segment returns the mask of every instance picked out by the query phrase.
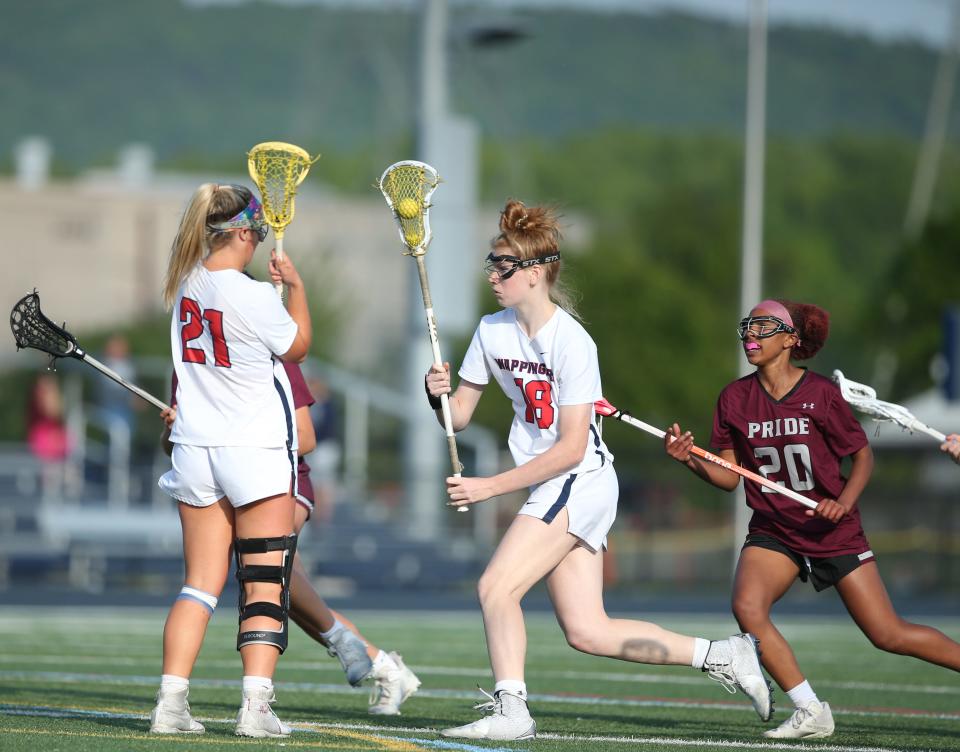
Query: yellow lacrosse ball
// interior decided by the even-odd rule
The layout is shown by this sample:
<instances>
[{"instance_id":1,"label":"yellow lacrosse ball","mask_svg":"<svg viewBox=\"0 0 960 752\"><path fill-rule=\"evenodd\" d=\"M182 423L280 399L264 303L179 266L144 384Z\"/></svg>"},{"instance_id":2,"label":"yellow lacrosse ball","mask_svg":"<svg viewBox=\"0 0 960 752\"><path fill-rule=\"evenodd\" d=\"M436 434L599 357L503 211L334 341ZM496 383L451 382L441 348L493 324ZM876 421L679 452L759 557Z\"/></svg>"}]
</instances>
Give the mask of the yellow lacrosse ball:
<instances>
[{"instance_id":1,"label":"yellow lacrosse ball","mask_svg":"<svg viewBox=\"0 0 960 752\"><path fill-rule=\"evenodd\" d=\"M422 239L422 234L416 231L409 231L405 233L404 237L406 244L410 247L418 247Z\"/></svg>"},{"instance_id":2,"label":"yellow lacrosse ball","mask_svg":"<svg viewBox=\"0 0 960 752\"><path fill-rule=\"evenodd\" d=\"M397 212L399 216L405 219L413 219L419 215L420 209L418 202L411 198L401 198L397 204Z\"/></svg>"}]
</instances>

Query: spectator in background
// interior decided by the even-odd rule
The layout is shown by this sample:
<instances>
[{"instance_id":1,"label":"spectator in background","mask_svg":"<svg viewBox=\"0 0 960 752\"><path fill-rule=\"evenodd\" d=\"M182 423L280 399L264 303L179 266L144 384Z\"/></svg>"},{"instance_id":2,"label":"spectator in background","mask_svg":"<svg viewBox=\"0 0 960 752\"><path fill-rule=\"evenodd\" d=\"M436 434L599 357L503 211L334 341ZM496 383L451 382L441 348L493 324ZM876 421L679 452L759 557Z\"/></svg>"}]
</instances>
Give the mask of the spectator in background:
<instances>
[{"instance_id":1,"label":"spectator in background","mask_svg":"<svg viewBox=\"0 0 960 752\"><path fill-rule=\"evenodd\" d=\"M70 444L64 416L63 402L59 384L55 376L49 373L42 373L36 379L31 389L27 412L27 442L32 454L43 464L42 475L43 496L48 496L62 485L63 477L63 462L68 455Z\"/></svg>"},{"instance_id":2,"label":"spectator in background","mask_svg":"<svg viewBox=\"0 0 960 752\"><path fill-rule=\"evenodd\" d=\"M945 452L956 462L960 465L960 434L950 434L941 446L941 450Z\"/></svg>"},{"instance_id":3,"label":"spectator in background","mask_svg":"<svg viewBox=\"0 0 960 752\"><path fill-rule=\"evenodd\" d=\"M309 389L315 401L310 410L316 441L316 447L307 458L312 470L311 476L314 483L314 513L321 522L327 522L332 516L337 469L340 461L341 451L337 429L337 418L336 407L328 386L322 379L314 377L309 380Z\"/></svg>"},{"instance_id":4,"label":"spectator in background","mask_svg":"<svg viewBox=\"0 0 960 752\"><path fill-rule=\"evenodd\" d=\"M120 420L132 433L133 425L133 411L139 404L136 397L111 379L97 379L97 402L108 424ZM123 334L114 334L105 342L103 354L103 363L125 380L132 383L136 381L135 369L129 354L129 342Z\"/></svg>"},{"instance_id":5,"label":"spectator in background","mask_svg":"<svg viewBox=\"0 0 960 752\"><path fill-rule=\"evenodd\" d=\"M31 451L42 461L61 461L66 457L68 449L67 431L63 417L63 402L58 382L52 374L40 374L33 385L28 406L27 429L27 438Z\"/></svg>"}]
</instances>

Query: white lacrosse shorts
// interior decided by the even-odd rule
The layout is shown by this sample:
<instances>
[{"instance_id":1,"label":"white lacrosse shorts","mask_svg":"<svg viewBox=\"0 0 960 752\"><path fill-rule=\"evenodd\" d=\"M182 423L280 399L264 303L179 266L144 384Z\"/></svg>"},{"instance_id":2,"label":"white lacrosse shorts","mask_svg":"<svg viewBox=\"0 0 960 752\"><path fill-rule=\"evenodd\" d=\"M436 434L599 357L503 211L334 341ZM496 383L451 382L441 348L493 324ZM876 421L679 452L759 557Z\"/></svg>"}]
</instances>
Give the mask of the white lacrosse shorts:
<instances>
[{"instance_id":1,"label":"white lacrosse shorts","mask_svg":"<svg viewBox=\"0 0 960 752\"><path fill-rule=\"evenodd\" d=\"M618 480L612 462L606 461L601 468L578 474L565 474L544 482L534 487L528 499L518 513L538 518L549 524L562 509L566 508L568 515L568 532L581 539L586 547L595 552L606 547L606 536L616 517L619 488Z\"/></svg>"},{"instance_id":2,"label":"white lacrosse shorts","mask_svg":"<svg viewBox=\"0 0 960 752\"><path fill-rule=\"evenodd\" d=\"M171 457L173 468L160 477L158 485L162 490L182 503L197 507L211 506L226 495L234 509L262 499L289 493L296 471L287 448L237 447L206 447L175 444Z\"/></svg>"}]
</instances>

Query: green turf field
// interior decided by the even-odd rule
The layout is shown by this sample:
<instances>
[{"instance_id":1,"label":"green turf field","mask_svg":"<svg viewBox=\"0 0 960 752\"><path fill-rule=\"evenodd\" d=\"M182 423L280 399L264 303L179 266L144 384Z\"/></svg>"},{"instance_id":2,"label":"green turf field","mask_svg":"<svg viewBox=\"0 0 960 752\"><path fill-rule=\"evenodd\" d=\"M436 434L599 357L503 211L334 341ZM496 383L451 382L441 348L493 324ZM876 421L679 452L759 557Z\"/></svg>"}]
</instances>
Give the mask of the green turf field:
<instances>
[{"instance_id":1,"label":"green turf field","mask_svg":"<svg viewBox=\"0 0 960 752\"><path fill-rule=\"evenodd\" d=\"M155 737L146 732L158 680L163 610L0 608L0 750L61 750L102 752L271 748L333 750L431 750L526 749L572 751L619 750L823 749L847 752L874 750L960 750L960 679L956 673L874 650L849 620L783 618L781 623L817 691L833 706L838 731L828 740L780 743L761 739L762 725L743 695L730 696L700 672L679 667L646 667L586 656L569 649L549 614L528 617L528 683L530 703L540 734L535 741L516 743L457 743L439 738L435 730L475 719L476 684L492 689L479 613L354 612L349 614L377 645L400 652L424 684L404 706L402 717L368 717L366 691L348 688L337 662L297 631L277 673L278 715L297 729L286 741L244 740L233 736L233 721L239 701L239 658L234 649L235 617L224 604L215 616L191 686L193 715L208 727L203 737ZM717 638L735 630L730 618L646 615L649 619L679 631ZM960 619L931 621L955 638L960 637ZM786 718L785 696L777 690L775 721Z\"/></svg>"}]
</instances>

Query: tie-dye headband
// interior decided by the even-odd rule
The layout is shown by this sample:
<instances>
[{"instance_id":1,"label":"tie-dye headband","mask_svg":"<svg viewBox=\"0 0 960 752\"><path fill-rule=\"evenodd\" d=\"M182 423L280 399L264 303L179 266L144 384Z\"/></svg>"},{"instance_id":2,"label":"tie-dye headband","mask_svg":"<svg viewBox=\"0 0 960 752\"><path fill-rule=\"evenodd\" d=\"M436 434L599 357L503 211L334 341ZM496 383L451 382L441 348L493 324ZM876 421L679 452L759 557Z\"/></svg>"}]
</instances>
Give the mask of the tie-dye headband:
<instances>
[{"instance_id":1,"label":"tie-dye headband","mask_svg":"<svg viewBox=\"0 0 960 752\"><path fill-rule=\"evenodd\" d=\"M209 229L223 231L232 229L247 228L258 230L264 227L265 221L263 217L263 211L260 203L255 196L251 195L250 201L240 212L233 217L223 222L208 224Z\"/></svg>"}]
</instances>

